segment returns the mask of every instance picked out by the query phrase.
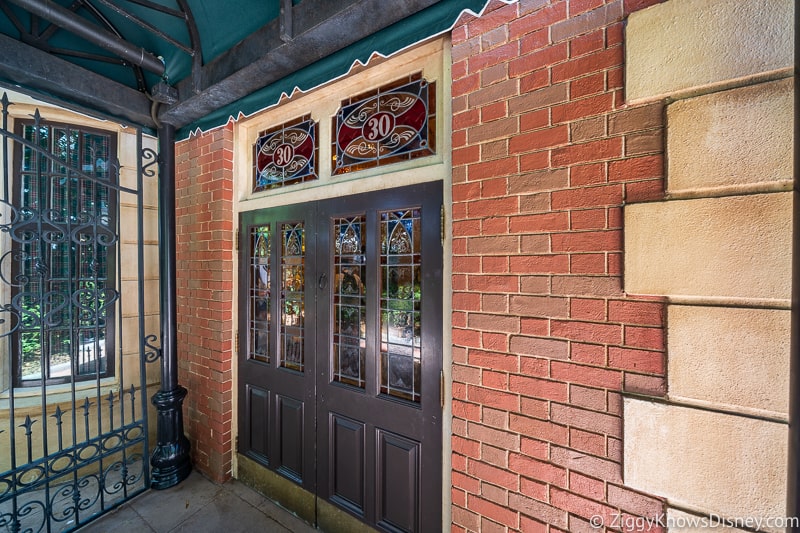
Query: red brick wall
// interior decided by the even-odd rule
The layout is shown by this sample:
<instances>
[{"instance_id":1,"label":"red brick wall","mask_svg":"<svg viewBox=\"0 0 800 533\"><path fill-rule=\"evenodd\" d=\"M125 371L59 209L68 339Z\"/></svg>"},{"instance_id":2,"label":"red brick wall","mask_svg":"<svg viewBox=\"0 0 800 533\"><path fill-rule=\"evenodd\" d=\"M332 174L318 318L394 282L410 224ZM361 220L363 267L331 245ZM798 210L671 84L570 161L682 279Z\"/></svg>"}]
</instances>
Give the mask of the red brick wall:
<instances>
[{"instance_id":1,"label":"red brick wall","mask_svg":"<svg viewBox=\"0 0 800 533\"><path fill-rule=\"evenodd\" d=\"M663 502L623 487L621 392L664 394L664 304L659 300L626 295L622 283L623 253L623 202L656 199L663 195L663 105L626 106L624 102L624 20L630 12L656 1L523 0L509 5L494 1L482 18L464 17L453 31L453 340L452 531L593 531L587 519L599 513L608 525L615 514L655 517L663 509Z\"/></svg>"},{"instance_id":2,"label":"red brick wall","mask_svg":"<svg viewBox=\"0 0 800 533\"><path fill-rule=\"evenodd\" d=\"M234 326L232 317L234 252L233 233L233 126L230 122L225 126L176 144L177 291L179 382L189 391L184 403L185 431L191 442L193 464L216 481L230 479L233 444L232 439L232 360L233 356L232 333Z\"/></svg>"}]
</instances>

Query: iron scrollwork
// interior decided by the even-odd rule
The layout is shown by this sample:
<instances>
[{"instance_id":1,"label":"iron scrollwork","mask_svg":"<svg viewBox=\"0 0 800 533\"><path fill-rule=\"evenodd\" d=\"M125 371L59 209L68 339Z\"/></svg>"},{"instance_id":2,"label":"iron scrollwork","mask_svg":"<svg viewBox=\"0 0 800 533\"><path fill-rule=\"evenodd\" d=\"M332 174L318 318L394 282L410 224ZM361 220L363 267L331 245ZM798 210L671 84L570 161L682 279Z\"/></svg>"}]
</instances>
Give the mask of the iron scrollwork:
<instances>
[{"instance_id":1,"label":"iron scrollwork","mask_svg":"<svg viewBox=\"0 0 800 533\"><path fill-rule=\"evenodd\" d=\"M135 264L123 265L122 248L134 239L138 258L142 257L143 239L133 235L143 232L141 175L155 175L156 151L143 149L143 157L152 161L139 170L136 189L121 185L115 133L94 128L49 122L36 111L31 120L18 116L19 133L8 128L8 95L1 95L0 140L4 142L7 163L0 171L0 289L0 341L8 347L0 361L7 368L3 426L0 430L0 454L6 454L0 468L0 531L71 531L150 486L146 372L136 372L132 379L125 376L122 353L119 340L125 323L119 319L123 296L133 292L124 288L119 275L136 274L139 316L144 316L144 283ZM43 409L26 408L16 413L14 396L22 386L39 387ZM140 356L149 363L162 358L155 336L147 336ZM135 227L129 217L120 221L121 206L137 205ZM50 384L70 389L63 397L50 396ZM79 383L114 377L95 389ZM137 142L141 147L142 130L136 130Z\"/></svg>"},{"instance_id":2,"label":"iron scrollwork","mask_svg":"<svg viewBox=\"0 0 800 533\"><path fill-rule=\"evenodd\" d=\"M153 177L157 175L157 169L151 167L160 163L160 159L158 153L154 150L148 147L141 149L141 156L143 161L142 170L142 175L149 177Z\"/></svg>"},{"instance_id":3,"label":"iron scrollwork","mask_svg":"<svg viewBox=\"0 0 800 533\"><path fill-rule=\"evenodd\" d=\"M147 349L144 353L145 361L147 363L152 363L158 361L162 358L162 348L152 343L158 339L157 335L151 334L144 337L144 343Z\"/></svg>"}]
</instances>

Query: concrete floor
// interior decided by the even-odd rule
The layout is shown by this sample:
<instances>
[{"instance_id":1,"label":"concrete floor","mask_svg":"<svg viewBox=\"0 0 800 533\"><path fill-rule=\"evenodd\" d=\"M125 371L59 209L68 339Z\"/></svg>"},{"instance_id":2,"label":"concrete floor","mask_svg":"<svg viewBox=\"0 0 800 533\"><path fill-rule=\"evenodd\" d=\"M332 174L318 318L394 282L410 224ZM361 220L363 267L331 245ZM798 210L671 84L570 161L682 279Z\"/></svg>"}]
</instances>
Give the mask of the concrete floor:
<instances>
[{"instance_id":1,"label":"concrete floor","mask_svg":"<svg viewBox=\"0 0 800 533\"><path fill-rule=\"evenodd\" d=\"M149 490L97 520L78 530L81 533L150 533L190 532L195 533L248 533L252 532L285 533L320 533L316 529L258 493L235 480L219 485L209 480L194 470L188 478L175 487L164 490Z\"/></svg>"}]
</instances>

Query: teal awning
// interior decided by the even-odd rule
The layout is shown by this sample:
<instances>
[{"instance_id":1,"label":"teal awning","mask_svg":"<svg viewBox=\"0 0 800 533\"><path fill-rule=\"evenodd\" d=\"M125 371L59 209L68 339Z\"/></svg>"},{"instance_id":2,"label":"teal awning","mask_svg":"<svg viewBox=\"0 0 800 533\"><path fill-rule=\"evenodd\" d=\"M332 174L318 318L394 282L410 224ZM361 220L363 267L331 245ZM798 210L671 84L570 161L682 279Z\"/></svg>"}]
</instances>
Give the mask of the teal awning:
<instances>
[{"instance_id":1,"label":"teal awning","mask_svg":"<svg viewBox=\"0 0 800 533\"><path fill-rule=\"evenodd\" d=\"M433 6L370 36L282 79L228 105L222 107L195 122L180 129L177 133L177 140L185 139L194 131L212 129L226 124L232 116L235 120L241 115L248 116L278 103L283 94L291 95L295 89L307 91L347 74L356 61L366 64L370 57L375 53L387 56L450 30L465 11L479 15L488 4L488 0L442 0Z\"/></svg>"}]
</instances>

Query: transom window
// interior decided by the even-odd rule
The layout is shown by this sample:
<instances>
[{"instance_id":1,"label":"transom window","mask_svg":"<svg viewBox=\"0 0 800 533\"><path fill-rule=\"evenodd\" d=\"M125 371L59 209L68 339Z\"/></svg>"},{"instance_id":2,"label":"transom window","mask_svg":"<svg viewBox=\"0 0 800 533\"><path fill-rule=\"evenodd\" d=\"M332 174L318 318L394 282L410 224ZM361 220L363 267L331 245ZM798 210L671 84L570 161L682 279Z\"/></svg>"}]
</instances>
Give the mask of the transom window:
<instances>
[{"instance_id":1,"label":"transom window","mask_svg":"<svg viewBox=\"0 0 800 533\"><path fill-rule=\"evenodd\" d=\"M337 175L435 154L435 92L435 83L429 83L419 74L415 74L372 91L344 100L338 112L333 119L332 163L332 174Z\"/></svg>"},{"instance_id":2,"label":"transom window","mask_svg":"<svg viewBox=\"0 0 800 533\"><path fill-rule=\"evenodd\" d=\"M254 179L253 192L314 180L318 178L318 126L308 115L261 132L254 146L253 162L254 166Z\"/></svg>"}]
</instances>

